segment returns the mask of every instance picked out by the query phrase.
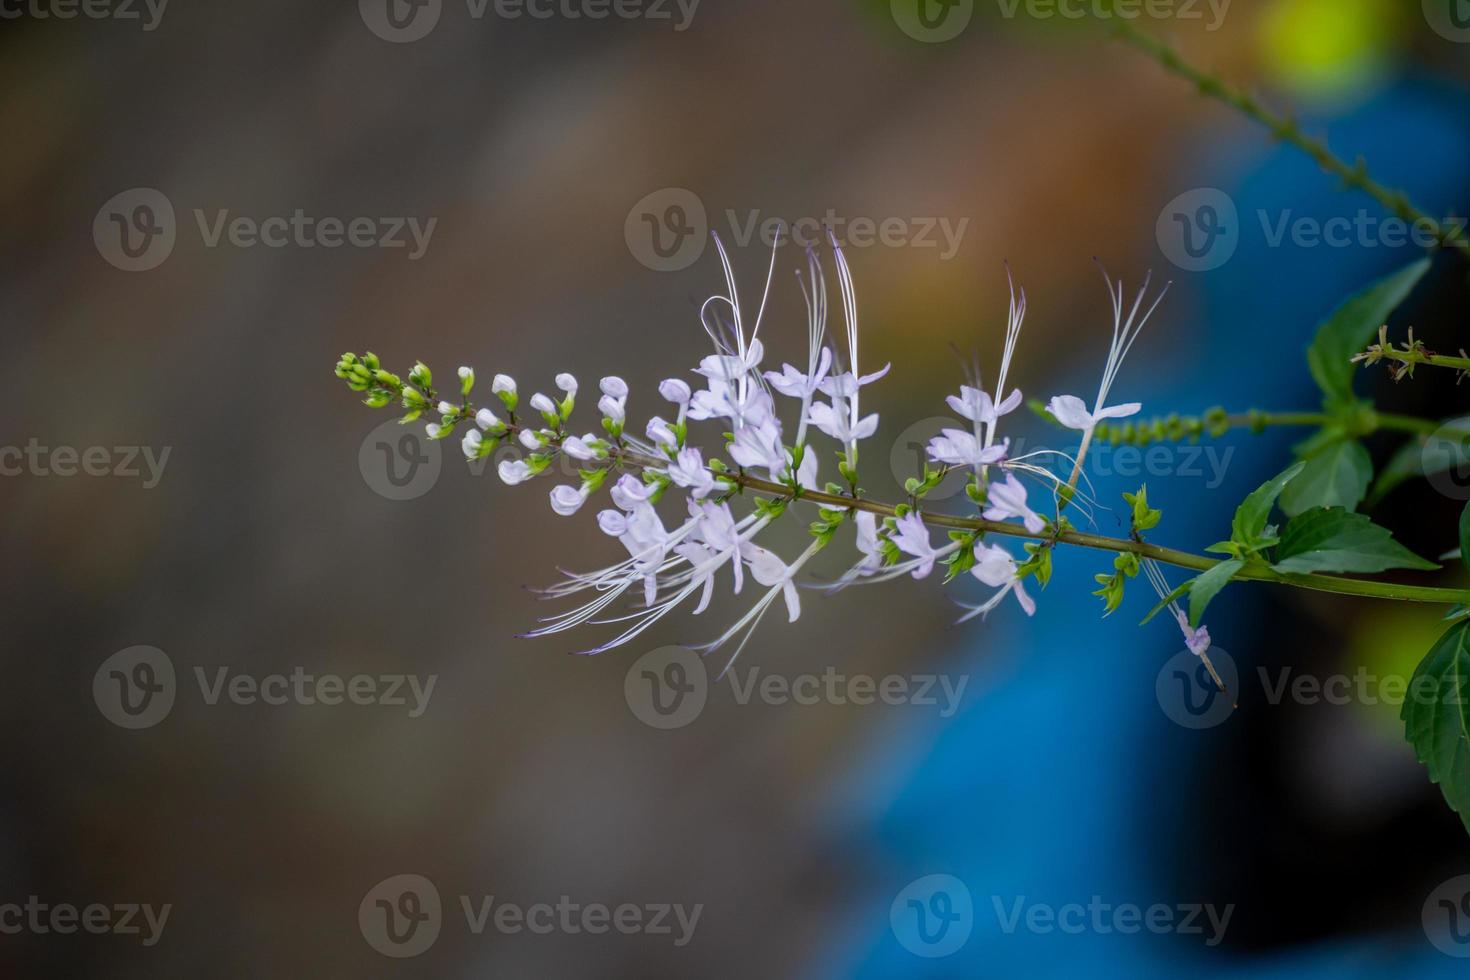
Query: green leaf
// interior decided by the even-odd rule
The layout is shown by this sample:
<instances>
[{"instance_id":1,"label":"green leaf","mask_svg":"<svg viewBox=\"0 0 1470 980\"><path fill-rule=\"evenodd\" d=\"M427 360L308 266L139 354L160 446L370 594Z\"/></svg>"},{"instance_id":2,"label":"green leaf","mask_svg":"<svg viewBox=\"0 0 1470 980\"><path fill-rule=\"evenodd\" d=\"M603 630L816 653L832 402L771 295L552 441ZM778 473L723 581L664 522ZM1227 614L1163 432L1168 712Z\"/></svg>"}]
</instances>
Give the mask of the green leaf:
<instances>
[{"instance_id":1,"label":"green leaf","mask_svg":"<svg viewBox=\"0 0 1470 980\"><path fill-rule=\"evenodd\" d=\"M1470 503L1467 503L1466 507L1461 516L1459 524L1460 557L1467 567L1470 567Z\"/></svg>"},{"instance_id":2,"label":"green leaf","mask_svg":"<svg viewBox=\"0 0 1470 980\"><path fill-rule=\"evenodd\" d=\"M1192 627L1198 626L1206 608L1213 599L1245 564L1242 560L1234 559L1220 563L1193 579L1190 585L1190 604L1189 615Z\"/></svg>"},{"instance_id":3,"label":"green leaf","mask_svg":"<svg viewBox=\"0 0 1470 980\"><path fill-rule=\"evenodd\" d=\"M1363 349L1429 269L1431 262L1426 257L1375 283L1347 300L1321 324L1308 351L1308 364L1312 375L1329 402L1349 403L1353 399L1352 380L1356 367L1349 358Z\"/></svg>"},{"instance_id":4,"label":"green leaf","mask_svg":"<svg viewBox=\"0 0 1470 980\"><path fill-rule=\"evenodd\" d=\"M1232 522L1232 540L1251 547L1261 541L1272 508L1284 489L1305 467L1306 463L1298 462L1251 493L1239 506Z\"/></svg>"},{"instance_id":5,"label":"green leaf","mask_svg":"<svg viewBox=\"0 0 1470 980\"><path fill-rule=\"evenodd\" d=\"M1367 516L1338 508L1314 508L1292 519L1285 529L1276 552L1275 570L1286 573L1336 572L1368 573L1397 568L1432 570L1440 566L1418 556L1393 539L1390 531L1373 523Z\"/></svg>"},{"instance_id":6,"label":"green leaf","mask_svg":"<svg viewBox=\"0 0 1470 980\"><path fill-rule=\"evenodd\" d=\"M1407 738L1420 762L1428 767L1431 781L1439 785L1446 800L1470 831L1470 622L1461 621L1445 633L1419 665L1410 684L1402 714Z\"/></svg>"},{"instance_id":7,"label":"green leaf","mask_svg":"<svg viewBox=\"0 0 1470 980\"><path fill-rule=\"evenodd\" d=\"M1425 437L1413 437L1394 454L1380 472L1367 501L1371 507L1400 484L1409 479L1420 476L1431 477L1453 470L1457 471L1456 484L1463 484L1462 474L1470 467L1470 415L1445 420L1440 431ZM1447 429L1452 433L1462 431L1465 435L1445 436L1440 433Z\"/></svg>"},{"instance_id":8,"label":"green leaf","mask_svg":"<svg viewBox=\"0 0 1470 980\"><path fill-rule=\"evenodd\" d=\"M1356 440L1343 440L1335 443L1306 458L1304 470L1283 490L1280 500L1281 509L1289 516L1295 516L1316 507L1342 507L1350 511L1355 510L1365 495L1372 476L1372 464L1366 449Z\"/></svg>"}]
</instances>

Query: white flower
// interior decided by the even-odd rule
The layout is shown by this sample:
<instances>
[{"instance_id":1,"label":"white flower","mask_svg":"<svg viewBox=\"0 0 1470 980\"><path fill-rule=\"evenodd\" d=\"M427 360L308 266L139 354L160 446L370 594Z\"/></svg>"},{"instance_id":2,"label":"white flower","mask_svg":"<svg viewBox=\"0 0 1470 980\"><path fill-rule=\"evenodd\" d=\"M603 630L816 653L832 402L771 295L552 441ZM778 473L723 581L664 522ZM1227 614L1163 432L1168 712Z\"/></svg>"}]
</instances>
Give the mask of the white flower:
<instances>
[{"instance_id":1,"label":"white flower","mask_svg":"<svg viewBox=\"0 0 1470 980\"><path fill-rule=\"evenodd\" d=\"M1142 403L1126 403L1090 412L1081 399L1071 395L1053 396L1047 406L1048 411L1065 427L1085 432L1091 432L1103 420L1113 418L1124 418L1137 414L1142 408Z\"/></svg>"},{"instance_id":2,"label":"white flower","mask_svg":"<svg viewBox=\"0 0 1470 980\"><path fill-rule=\"evenodd\" d=\"M574 376L566 372L557 374L555 378L555 383L558 388L569 396L574 396L578 389L578 384Z\"/></svg>"},{"instance_id":3,"label":"white flower","mask_svg":"<svg viewBox=\"0 0 1470 980\"><path fill-rule=\"evenodd\" d=\"M588 498L590 491L584 486L580 488L569 485L558 485L550 491L550 500L553 511L561 516L571 516L578 512Z\"/></svg>"},{"instance_id":4,"label":"white flower","mask_svg":"<svg viewBox=\"0 0 1470 980\"><path fill-rule=\"evenodd\" d=\"M476 414L475 421L479 428L483 430L499 429L502 425L498 417L488 408L480 408Z\"/></svg>"},{"instance_id":5,"label":"white flower","mask_svg":"<svg viewBox=\"0 0 1470 980\"><path fill-rule=\"evenodd\" d=\"M727 417L738 425L759 425L772 418L774 414L772 399L768 393L752 386L742 395L738 386L719 381L710 381L708 389L694 393L688 411L688 418L698 421Z\"/></svg>"},{"instance_id":6,"label":"white flower","mask_svg":"<svg viewBox=\"0 0 1470 980\"><path fill-rule=\"evenodd\" d=\"M810 406L808 417L810 422L827 435L844 444L852 444L860 440L868 438L875 433L879 420L878 414L874 413L854 423L850 414L841 404L836 406L818 402Z\"/></svg>"},{"instance_id":7,"label":"white flower","mask_svg":"<svg viewBox=\"0 0 1470 980\"><path fill-rule=\"evenodd\" d=\"M1027 505L1027 489L1013 474L1007 473L1004 482L992 482L987 489L987 508L982 515L988 520L1001 521L1011 518L1019 518L1023 520L1026 531L1035 534L1040 533L1045 527L1045 521Z\"/></svg>"},{"instance_id":8,"label":"white flower","mask_svg":"<svg viewBox=\"0 0 1470 980\"><path fill-rule=\"evenodd\" d=\"M517 438L525 448L534 451L541 449L544 444L544 439L537 431L529 429L521 429Z\"/></svg>"},{"instance_id":9,"label":"white flower","mask_svg":"<svg viewBox=\"0 0 1470 980\"><path fill-rule=\"evenodd\" d=\"M690 400L692 393L689 385L681 379L669 379L662 382L659 387L659 393L666 401L682 406L687 405Z\"/></svg>"},{"instance_id":10,"label":"white flower","mask_svg":"<svg viewBox=\"0 0 1470 980\"><path fill-rule=\"evenodd\" d=\"M753 578L762 585L770 587L781 587L788 612L789 622L794 622L799 618L801 611L799 593L794 581L794 575L798 566L788 566L774 553L766 549L746 542L741 548L742 555L749 566Z\"/></svg>"},{"instance_id":11,"label":"white flower","mask_svg":"<svg viewBox=\"0 0 1470 980\"><path fill-rule=\"evenodd\" d=\"M534 476L531 467L523 460L503 460L498 466L498 474L504 483L508 485L515 485L525 482Z\"/></svg>"},{"instance_id":12,"label":"white flower","mask_svg":"<svg viewBox=\"0 0 1470 980\"><path fill-rule=\"evenodd\" d=\"M823 347L820 352L818 363L810 374L801 371L788 363L783 364L781 371L766 371L764 376L775 390L784 395L800 399L809 399L825 382L832 359L831 349Z\"/></svg>"},{"instance_id":13,"label":"white flower","mask_svg":"<svg viewBox=\"0 0 1470 980\"><path fill-rule=\"evenodd\" d=\"M431 440L437 440L443 431L444 427L437 423L428 423L426 427L426 433Z\"/></svg>"},{"instance_id":14,"label":"white flower","mask_svg":"<svg viewBox=\"0 0 1470 980\"><path fill-rule=\"evenodd\" d=\"M599 512L597 517L600 529L606 534L613 537L620 537L628 532L628 516L619 510L606 509Z\"/></svg>"},{"instance_id":15,"label":"white flower","mask_svg":"<svg viewBox=\"0 0 1470 980\"><path fill-rule=\"evenodd\" d=\"M918 514L912 513L895 520L896 530L892 539L901 551L921 560L912 573L913 579L924 579L932 570L934 561L937 556L931 540L929 531Z\"/></svg>"},{"instance_id":16,"label":"white flower","mask_svg":"<svg viewBox=\"0 0 1470 980\"><path fill-rule=\"evenodd\" d=\"M584 461L602 458L596 446L599 441L590 433L580 437L572 436L565 438L560 446L565 454L573 458Z\"/></svg>"},{"instance_id":17,"label":"white flower","mask_svg":"<svg viewBox=\"0 0 1470 980\"><path fill-rule=\"evenodd\" d=\"M876 517L871 511L859 511L854 518L857 534L856 546L864 557L855 570L861 575L871 574L881 569L884 559L878 538Z\"/></svg>"},{"instance_id":18,"label":"white flower","mask_svg":"<svg viewBox=\"0 0 1470 980\"><path fill-rule=\"evenodd\" d=\"M931 440L926 449L930 458L937 462L955 466L986 466L1005 459L1009 446L1009 440L1003 440L1000 445L986 448L974 434L958 429L943 429L941 435Z\"/></svg>"},{"instance_id":19,"label":"white flower","mask_svg":"<svg viewBox=\"0 0 1470 980\"><path fill-rule=\"evenodd\" d=\"M539 392L532 396L530 403L531 407L544 415L547 414L553 415L557 414L556 405L549 396Z\"/></svg>"},{"instance_id":20,"label":"white flower","mask_svg":"<svg viewBox=\"0 0 1470 980\"><path fill-rule=\"evenodd\" d=\"M728 450L730 457L739 465L745 467L763 467L778 475L787 464L788 457L781 443L781 433L774 421L769 419L762 423L743 426L734 433L734 439Z\"/></svg>"},{"instance_id":21,"label":"white flower","mask_svg":"<svg viewBox=\"0 0 1470 980\"><path fill-rule=\"evenodd\" d=\"M610 493L614 504L625 511L632 511L646 503L654 491L652 486L645 484L637 478L630 474L624 474L613 487Z\"/></svg>"},{"instance_id":22,"label":"white flower","mask_svg":"<svg viewBox=\"0 0 1470 980\"><path fill-rule=\"evenodd\" d=\"M458 408L448 401L440 401L437 406L439 414L447 416L451 416L457 414Z\"/></svg>"},{"instance_id":23,"label":"white flower","mask_svg":"<svg viewBox=\"0 0 1470 980\"><path fill-rule=\"evenodd\" d=\"M625 406L625 400L605 395L600 398L598 405L599 412L605 417L617 424L622 424L626 419Z\"/></svg>"},{"instance_id":24,"label":"white flower","mask_svg":"<svg viewBox=\"0 0 1470 980\"><path fill-rule=\"evenodd\" d=\"M474 377L474 372L472 368L468 366L460 366L457 373L461 381L466 381Z\"/></svg>"},{"instance_id":25,"label":"white flower","mask_svg":"<svg viewBox=\"0 0 1470 980\"><path fill-rule=\"evenodd\" d=\"M1016 389L998 406L994 405L990 395L982 389L969 386L961 386L961 396L947 396L947 402L952 410L962 417L973 422L992 425L1001 417L1015 410L1022 402L1022 393Z\"/></svg>"},{"instance_id":26,"label":"white flower","mask_svg":"<svg viewBox=\"0 0 1470 980\"><path fill-rule=\"evenodd\" d=\"M1108 357L1095 401L1090 412L1080 398L1068 395L1053 397L1047 407L1063 426L1083 431L1090 442L1090 434L1103 419L1122 418L1136 414L1143 407L1138 403L1129 403L1106 408L1106 402L1117 375L1131 347L1169 289L1168 283L1145 313L1139 316L1151 279L1151 274L1146 278L1125 320L1122 283L1114 284L1103 270L1114 312L1114 321Z\"/></svg>"},{"instance_id":27,"label":"white flower","mask_svg":"<svg viewBox=\"0 0 1470 980\"><path fill-rule=\"evenodd\" d=\"M891 370L891 362L877 372L859 377L849 371L823 379L818 386L819 390L830 397L849 398L857 394L860 388L884 377Z\"/></svg>"},{"instance_id":28,"label":"white flower","mask_svg":"<svg viewBox=\"0 0 1470 980\"><path fill-rule=\"evenodd\" d=\"M749 372L756 369L763 357L763 344L757 339L752 339L744 355L714 354L702 358L700 365L695 371L711 380L729 383L743 379Z\"/></svg>"},{"instance_id":29,"label":"white flower","mask_svg":"<svg viewBox=\"0 0 1470 980\"><path fill-rule=\"evenodd\" d=\"M612 398L625 399L630 391L624 380L616 376L609 376L601 379L600 384L600 389L603 394Z\"/></svg>"},{"instance_id":30,"label":"white flower","mask_svg":"<svg viewBox=\"0 0 1470 980\"><path fill-rule=\"evenodd\" d=\"M503 393L508 394L515 394L517 391L516 382L510 376L503 374L496 374L492 380L492 393L499 395Z\"/></svg>"},{"instance_id":31,"label":"white flower","mask_svg":"<svg viewBox=\"0 0 1470 980\"><path fill-rule=\"evenodd\" d=\"M668 449L677 448L678 443L676 434L666 421L656 415L648 423L646 429L646 436L658 446Z\"/></svg>"},{"instance_id":32,"label":"white flower","mask_svg":"<svg viewBox=\"0 0 1470 980\"><path fill-rule=\"evenodd\" d=\"M696 448L687 448L680 451L667 470L670 479L678 486L690 489L692 498L702 499L716 489L716 482L710 471L704 466L700 451Z\"/></svg>"},{"instance_id":33,"label":"white flower","mask_svg":"<svg viewBox=\"0 0 1470 980\"><path fill-rule=\"evenodd\" d=\"M972 574L985 585L1000 589L988 600L979 607L966 607L970 610L959 622L964 622L978 615L985 616L997 606L1007 594L1014 593L1024 612L1029 616L1034 615L1036 607L1034 602L1025 591L1023 584L1016 576L1016 564L1012 556L1002 548L981 543L976 545L974 552L976 563L971 570Z\"/></svg>"},{"instance_id":34,"label":"white flower","mask_svg":"<svg viewBox=\"0 0 1470 980\"><path fill-rule=\"evenodd\" d=\"M468 460L478 459L483 440L482 432L476 428L469 428L466 433L461 444L463 453Z\"/></svg>"}]
</instances>

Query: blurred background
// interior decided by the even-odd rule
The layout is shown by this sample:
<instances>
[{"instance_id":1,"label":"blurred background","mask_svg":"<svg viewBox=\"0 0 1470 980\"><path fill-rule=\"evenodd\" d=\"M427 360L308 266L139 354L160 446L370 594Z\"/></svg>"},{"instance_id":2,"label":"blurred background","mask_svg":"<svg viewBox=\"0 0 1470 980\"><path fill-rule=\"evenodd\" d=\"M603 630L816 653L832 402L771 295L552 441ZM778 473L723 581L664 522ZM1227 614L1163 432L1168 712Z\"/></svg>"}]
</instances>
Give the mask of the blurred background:
<instances>
[{"instance_id":1,"label":"blurred background","mask_svg":"<svg viewBox=\"0 0 1470 980\"><path fill-rule=\"evenodd\" d=\"M1109 21L1048 16L1048 4L714 0L624 4L480 5L459 0L147 5L32 0L0 6L0 255L3 505L6 706L0 721L0 904L90 905L170 907L162 930L64 930L0 914L0 961L11 976L1125 977L1440 977L1465 969L1425 931L1435 889L1470 871L1466 834L1404 742L1396 704L1272 699L1260 677L1406 676L1437 635L1436 611L1236 585L1212 607L1210 631L1239 674L1240 710L1195 728L1170 699L1181 636L1166 620L1135 626L1155 600L1138 582L1111 619L1088 593L1107 558L1064 548L1034 620L1008 602L987 621L950 628L975 583L903 582L828 598L808 592L798 624L772 614L737 663L736 680L939 678L962 696L874 704L738 695L710 662L703 708L662 730L638 704L640 656L719 635L753 597L723 594L698 620L677 613L630 645L594 658L568 656L606 634L516 640L548 608L523 588L620 558L593 518L552 516L544 482L516 489L361 405L330 373L341 351L372 349L400 373L422 357L445 383L459 363L516 376L526 396L562 372L626 377L634 426L666 408L653 389L707 353L695 310L722 283L708 231L729 243L750 304L770 258L759 229L770 219L846 222L869 366L895 366L865 397L883 422L864 454L864 485L894 498L962 376L951 343L994 371L1004 327L1007 260L1031 302L1012 378L1031 397L1092 392L1108 346L1109 312L1094 255L1133 289L1149 270L1174 286L1113 391L1153 412L1317 408L1301 349L1341 297L1420 254L1360 236L1341 247L1272 238L1281 223L1380 212L1109 35ZM1470 10L1385 0L1255 0L1163 6L1135 23L1299 119L1436 216L1470 205ZM1298 432L1235 433L1147 464L1100 452L1091 465L1102 533L1126 532L1119 493L1146 481L1169 544L1196 550L1220 538L1240 497L1282 466ZM700 907L693 931L482 930L464 914L492 903ZM1013 910L1074 904L1229 910L1228 926L1161 929L1006 927ZM1421 479L1403 484L1373 514L1420 554L1443 554L1462 501ZM1399 317L1437 350L1465 345L1466 269L1443 254ZM1426 373L1396 386L1375 370L1358 381L1384 408L1441 418L1464 413L1454 378ZM781 251L765 333L775 362L804 353L797 249ZM292 673L372 684L362 703L265 702L254 689ZM944 875L957 926L942 950L901 921L928 876ZM1225 199L1237 212L1201 256L1185 250L1174 214ZM1020 412L1012 433L1039 445L1058 436ZM852 553L846 535L812 571L835 575ZM767 542L791 558L804 537L792 521ZM1371 443L1381 464L1403 441Z\"/></svg>"}]
</instances>

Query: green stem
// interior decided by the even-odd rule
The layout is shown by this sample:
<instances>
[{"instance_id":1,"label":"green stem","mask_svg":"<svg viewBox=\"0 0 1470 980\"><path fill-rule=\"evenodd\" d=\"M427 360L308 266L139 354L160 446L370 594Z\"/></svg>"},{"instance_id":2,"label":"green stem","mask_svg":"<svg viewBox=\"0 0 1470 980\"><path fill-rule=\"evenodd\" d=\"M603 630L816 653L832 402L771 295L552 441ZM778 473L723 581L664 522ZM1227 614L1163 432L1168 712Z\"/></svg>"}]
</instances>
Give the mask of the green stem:
<instances>
[{"instance_id":1,"label":"green stem","mask_svg":"<svg viewBox=\"0 0 1470 980\"><path fill-rule=\"evenodd\" d=\"M1174 415L1121 424L1104 423L1098 426L1097 437L1113 444L1133 444L1194 439L1203 435L1218 438L1233 430L1247 429L1257 433L1271 427L1320 427L1345 422L1342 418L1322 412L1272 412L1253 409L1246 412L1228 412L1222 408L1212 408L1201 416L1184 416ZM1386 430L1424 435L1440 432L1444 424L1435 420L1378 411L1365 407L1346 420L1346 425L1353 435L1360 437ZM1443 433L1447 438L1470 437L1470 430L1448 430Z\"/></svg>"},{"instance_id":2,"label":"green stem","mask_svg":"<svg viewBox=\"0 0 1470 980\"><path fill-rule=\"evenodd\" d=\"M1415 206L1402 190L1391 189L1372 179L1362 158L1352 165L1338 158L1323 141L1303 134L1296 122L1268 109L1252 96L1232 89L1220 78L1193 67L1174 49L1128 23L1119 20L1115 29L1120 38L1154 58L1168 71L1190 82L1202 94L1232 107L1269 130L1275 139L1292 146L1311 157L1323 170L1340 178L1346 188L1359 190L1371 197L1388 211L1409 224L1423 223L1442 246L1455 249L1470 258L1470 241L1465 236L1465 223L1447 226Z\"/></svg>"}]
</instances>

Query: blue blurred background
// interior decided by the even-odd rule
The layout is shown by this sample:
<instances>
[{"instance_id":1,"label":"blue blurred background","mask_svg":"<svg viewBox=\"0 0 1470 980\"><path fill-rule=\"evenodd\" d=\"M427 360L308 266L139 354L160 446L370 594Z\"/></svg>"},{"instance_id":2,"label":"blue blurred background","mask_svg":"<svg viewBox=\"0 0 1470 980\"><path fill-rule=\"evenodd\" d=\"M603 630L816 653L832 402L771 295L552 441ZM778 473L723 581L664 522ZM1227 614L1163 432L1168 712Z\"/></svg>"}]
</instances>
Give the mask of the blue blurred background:
<instances>
[{"instance_id":1,"label":"blue blurred background","mask_svg":"<svg viewBox=\"0 0 1470 980\"><path fill-rule=\"evenodd\" d=\"M374 349L397 371L423 357L445 378L462 361L548 390L555 371L627 377L636 422L661 409L653 387L706 352L695 309L721 282L704 231L723 234L753 295L769 257L760 240L737 241L751 219L836 216L964 229L952 249L915 243L850 246L870 363L895 369L868 393L883 422L864 458L867 489L893 499L961 376L951 342L993 370L1004 326L1007 260L1031 301L1012 379L1031 397L1092 392L1106 352L1109 308L1093 256L1134 287L1149 269L1174 285L1113 390L1152 412L1316 408L1301 350L1342 296L1418 257L1413 246L1273 244L1262 222L1380 214L1310 163L1089 24L987 2L943 42L889 2L703 0L690 19L481 16L449 0L423 37L389 40L373 1L306 4L168 5L152 30L120 17L6 19L0 38L3 445L168 447L160 481L23 474L1 480L7 684L0 810L0 900L172 903L164 939L148 949L116 936L4 935L0 963L23 976L982 976L1441 977L1464 968L1429 942L1420 915L1438 884L1470 870L1466 835L1404 743L1395 705L1271 703L1259 675L1406 674L1435 638L1434 612L1234 586L1211 608L1211 633L1239 674L1239 709L1201 730L1177 723L1167 695L1181 638L1138 585L1110 619L1088 593L1107 558L1064 549L1032 620L1008 602L986 622L949 627L974 584L901 583L806 601L798 624L767 621L740 661L761 674L963 678L957 713L917 704L739 703L722 684L687 727L656 731L632 710L624 679L642 653L716 635L752 598L723 596L697 621L676 615L629 647L593 659L564 656L591 639L514 640L545 608L521 588L619 557L587 512L569 521L549 514L542 485L510 489L445 452L441 473L401 501L373 468L376 418L328 373L341 351ZM1470 207L1470 51L1438 14L1388 0L1257 0L1138 24L1277 105L1437 216ZM1236 501L1283 465L1299 432L1235 433L1139 474L1115 454L1094 454L1098 531L1122 533L1120 493L1144 482L1166 518L1155 537L1196 551L1223 536ZM691 942L655 935L473 935L457 916L458 896L703 905ZM251 673L433 673L439 684L422 718L389 707L209 704L189 688L195 668ZM192 215L418 216L437 220L427 249L211 246ZM381 880L411 872L434 881L447 910L440 939L416 960L384 959L358 926L358 904ZM139 732L112 725L90 693L99 663L137 643L167 651L181 679L170 716ZM1093 902L1231 909L1224 933L1004 928L1011 909ZM92 229L106 202L137 187L158 189L176 210L176 243L158 267L129 273ZM1233 253L1191 271L1166 233L1171 203L1203 188L1223 192L1236 209ZM1443 254L1396 321L1444 351L1465 345L1466 268ZM1420 480L1396 489L1374 515L1422 555L1442 554L1459 504ZM906 888L944 874L969 936L941 958L903 921ZM1386 411L1463 415L1453 377L1357 381ZM776 360L800 357L803 322L791 248L781 255L766 337ZM691 195L705 214L669 261L639 229ZM1014 434L1056 445L1058 434L1018 413ZM803 535L792 526L769 542L790 557ZM818 577L839 572L847 554L822 556ZM1373 440L1381 464L1402 440Z\"/></svg>"}]
</instances>

